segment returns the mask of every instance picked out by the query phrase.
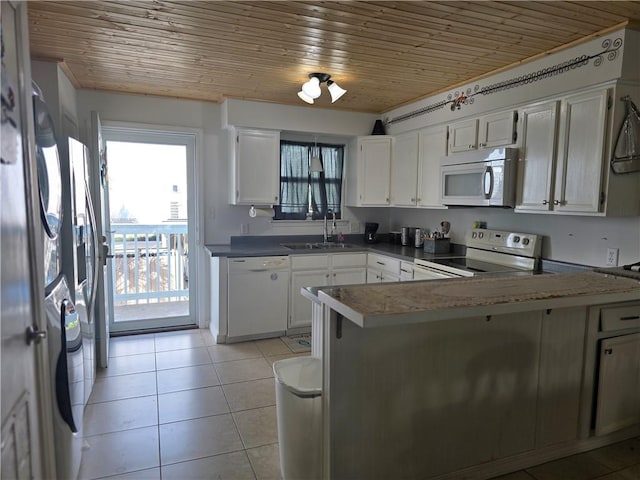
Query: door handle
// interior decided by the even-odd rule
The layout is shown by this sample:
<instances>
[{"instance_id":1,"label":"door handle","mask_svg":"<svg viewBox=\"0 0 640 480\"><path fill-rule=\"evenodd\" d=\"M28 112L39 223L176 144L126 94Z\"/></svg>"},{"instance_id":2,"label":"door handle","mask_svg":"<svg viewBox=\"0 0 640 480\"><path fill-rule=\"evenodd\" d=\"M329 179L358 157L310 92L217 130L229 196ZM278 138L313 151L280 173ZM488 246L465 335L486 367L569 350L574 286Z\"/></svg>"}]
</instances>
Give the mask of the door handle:
<instances>
[{"instance_id":1,"label":"door handle","mask_svg":"<svg viewBox=\"0 0 640 480\"><path fill-rule=\"evenodd\" d=\"M489 199L492 197L494 184L494 175L492 166L487 166L483 175L483 193L485 199Z\"/></svg>"},{"instance_id":2,"label":"door handle","mask_svg":"<svg viewBox=\"0 0 640 480\"><path fill-rule=\"evenodd\" d=\"M37 345L41 343L47 336L46 330L39 330L38 325L30 325L26 330L26 344L29 345L33 343Z\"/></svg>"}]
</instances>

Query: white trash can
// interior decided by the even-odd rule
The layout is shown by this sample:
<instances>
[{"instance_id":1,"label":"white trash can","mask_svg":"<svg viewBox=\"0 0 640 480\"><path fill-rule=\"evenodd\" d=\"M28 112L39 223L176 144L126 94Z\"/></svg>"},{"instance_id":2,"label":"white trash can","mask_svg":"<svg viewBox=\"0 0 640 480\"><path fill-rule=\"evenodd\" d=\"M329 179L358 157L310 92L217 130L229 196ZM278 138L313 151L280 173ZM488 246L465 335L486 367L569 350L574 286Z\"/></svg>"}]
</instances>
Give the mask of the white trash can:
<instances>
[{"instance_id":1,"label":"white trash can","mask_svg":"<svg viewBox=\"0 0 640 480\"><path fill-rule=\"evenodd\" d=\"M321 401L322 383L322 364L320 359L311 357L295 357L274 362L273 367L275 377L277 424L282 478L286 480L319 479L321 474L322 451L321 447L322 409Z\"/></svg>"}]
</instances>

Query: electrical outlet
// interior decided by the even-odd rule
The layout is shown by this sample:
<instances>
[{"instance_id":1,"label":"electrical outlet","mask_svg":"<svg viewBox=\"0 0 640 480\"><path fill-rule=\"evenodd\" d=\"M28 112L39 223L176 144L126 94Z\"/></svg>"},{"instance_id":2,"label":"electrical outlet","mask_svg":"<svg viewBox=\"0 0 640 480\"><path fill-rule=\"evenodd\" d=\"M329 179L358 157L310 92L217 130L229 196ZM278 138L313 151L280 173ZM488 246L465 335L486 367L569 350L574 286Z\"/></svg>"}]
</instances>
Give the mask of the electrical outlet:
<instances>
[{"instance_id":1,"label":"electrical outlet","mask_svg":"<svg viewBox=\"0 0 640 480\"><path fill-rule=\"evenodd\" d=\"M618 261L619 249L617 248L608 248L607 251L606 265L609 266L618 266Z\"/></svg>"}]
</instances>

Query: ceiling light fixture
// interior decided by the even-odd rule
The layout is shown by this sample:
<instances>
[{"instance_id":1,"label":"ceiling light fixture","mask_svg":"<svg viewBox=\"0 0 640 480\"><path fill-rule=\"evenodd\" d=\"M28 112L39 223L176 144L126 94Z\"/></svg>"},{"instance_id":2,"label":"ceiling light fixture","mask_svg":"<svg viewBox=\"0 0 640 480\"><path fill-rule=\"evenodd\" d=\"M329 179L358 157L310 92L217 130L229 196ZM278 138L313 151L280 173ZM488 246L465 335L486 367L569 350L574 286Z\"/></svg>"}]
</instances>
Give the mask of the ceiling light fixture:
<instances>
[{"instance_id":1,"label":"ceiling light fixture","mask_svg":"<svg viewBox=\"0 0 640 480\"><path fill-rule=\"evenodd\" d=\"M325 83L326 81L331 98L332 104L345 94L347 90L341 88L334 81L330 80L331 76L325 73L311 73L308 75L309 80L303 84L301 89L298 93L299 98L306 102L306 103L313 104L315 99L317 99L321 94L320 84Z\"/></svg>"}]
</instances>

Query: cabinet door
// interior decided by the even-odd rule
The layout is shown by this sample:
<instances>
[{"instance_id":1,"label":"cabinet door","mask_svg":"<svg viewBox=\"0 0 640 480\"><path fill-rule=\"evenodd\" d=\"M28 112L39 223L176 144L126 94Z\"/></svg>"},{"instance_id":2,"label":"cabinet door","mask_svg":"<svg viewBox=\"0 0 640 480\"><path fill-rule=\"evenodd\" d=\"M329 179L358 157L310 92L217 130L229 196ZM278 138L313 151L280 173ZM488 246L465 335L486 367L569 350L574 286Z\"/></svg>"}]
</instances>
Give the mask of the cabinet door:
<instances>
[{"instance_id":1,"label":"cabinet door","mask_svg":"<svg viewBox=\"0 0 640 480\"><path fill-rule=\"evenodd\" d=\"M450 125L449 126L449 153L462 152L472 150L477 148L478 138L478 119L473 119L455 123Z\"/></svg>"},{"instance_id":2,"label":"cabinet door","mask_svg":"<svg viewBox=\"0 0 640 480\"><path fill-rule=\"evenodd\" d=\"M403 281L409 281L413 280L414 276L413 263L409 262L402 261L400 267L400 280Z\"/></svg>"},{"instance_id":3,"label":"cabinet door","mask_svg":"<svg viewBox=\"0 0 640 480\"><path fill-rule=\"evenodd\" d=\"M336 269L332 271L331 276L331 285L346 285L365 284L366 282L367 272L366 268L362 267L360 268L356 268Z\"/></svg>"},{"instance_id":4,"label":"cabinet door","mask_svg":"<svg viewBox=\"0 0 640 480\"><path fill-rule=\"evenodd\" d=\"M311 301L301 295L300 291L303 287L312 286L327 286L330 282L330 275L327 270L320 271L295 271L291 273L291 288L289 316L288 328L306 327L311 325L312 315L312 305Z\"/></svg>"},{"instance_id":5,"label":"cabinet door","mask_svg":"<svg viewBox=\"0 0 640 480\"><path fill-rule=\"evenodd\" d=\"M366 271L366 283L369 284L382 283L382 271L381 271L377 269L368 267Z\"/></svg>"},{"instance_id":6,"label":"cabinet door","mask_svg":"<svg viewBox=\"0 0 640 480\"><path fill-rule=\"evenodd\" d=\"M598 212L601 204L601 185L605 144L609 92L607 89L566 98L564 103L560 128L561 135L556 176L554 211L581 212Z\"/></svg>"},{"instance_id":7,"label":"cabinet door","mask_svg":"<svg viewBox=\"0 0 640 480\"><path fill-rule=\"evenodd\" d=\"M480 120L478 140L478 148L488 148L512 145L516 142L517 138L516 133L516 111L509 111L507 112L501 112L481 117Z\"/></svg>"},{"instance_id":8,"label":"cabinet door","mask_svg":"<svg viewBox=\"0 0 640 480\"><path fill-rule=\"evenodd\" d=\"M417 179L416 174L418 167L418 132L410 132L395 137L393 141L393 152L391 166L391 191L390 204L398 206L416 206Z\"/></svg>"},{"instance_id":9,"label":"cabinet door","mask_svg":"<svg viewBox=\"0 0 640 480\"><path fill-rule=\"evenodd\" d=\"M279 203L279 196L280 150L279 141L280 137L279 132L275 132L251 130L238 130L235 135L235 151L233 156L235 179L235 196L233 204L244 205L271 205Z\"/></svg>"},{"instance_id":10,"label":"cabinet door","mask_svg":"<svg viewBox=\"0 0 640 480\"><path fill-rule=\"evenodd\" d=\"M517 195L517 203L516 208L519 210L546 211L550 209L552 204L552 188L555 168L557 115L559 104L558 100L523 109L521 113L523 134L519 161Z\"/></svg>"},{"instance_id":11,"label":"cabinet door","mask_svg":"<svg viewBox=\"0 0 640 480\"><path fill-rule=\"evenodd\" d=\"M595 432L598 435L603 435L640 422L640 333L602 340L601 344Z\"/></svg>"},{"instance_id":12,"label":"cabinet door","mask_svg":"<svg viewBox=\"0 0 640 480\"><path fill-rule=\"evenodd\" d=\"M425 207L444 207L440 202L441 193L440 170L440 166L441 158L447 154L447 126L441 126L425 129L419 132L419 150L417 202L418 206Z\"/></svg>"},{"instance_id":13,"label":"cabinet door","mask_svg":"<svg viewBox=\"0 0 640 480\"><path fill-rule=\"evenodd\" d=\"M359 201L361 205L382 206L388 205L390 200L390 177L391 155L391 137L383 136L373 136L359 139L358 157L359 171L358 188L359 186Z\"/></svg>"},{"instance_id":14,"label":"cabinet door","mask_svg":"<svg viewBox=\"0 0 640 480\"><path fill-rule=\"evenodd\" d=\"M555 444L576 440L578 436L585 337L587 312L585 307L574 307L548 310L542 314L542 320L539 385L537 415L536 447L540 448Z\"/></svg>"}]
</instances>

